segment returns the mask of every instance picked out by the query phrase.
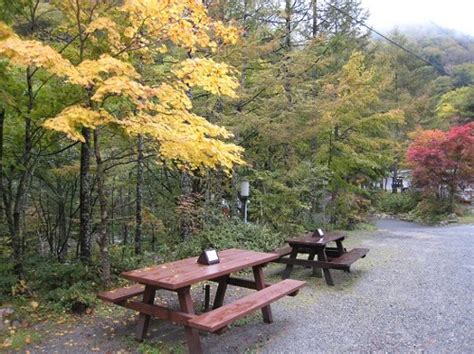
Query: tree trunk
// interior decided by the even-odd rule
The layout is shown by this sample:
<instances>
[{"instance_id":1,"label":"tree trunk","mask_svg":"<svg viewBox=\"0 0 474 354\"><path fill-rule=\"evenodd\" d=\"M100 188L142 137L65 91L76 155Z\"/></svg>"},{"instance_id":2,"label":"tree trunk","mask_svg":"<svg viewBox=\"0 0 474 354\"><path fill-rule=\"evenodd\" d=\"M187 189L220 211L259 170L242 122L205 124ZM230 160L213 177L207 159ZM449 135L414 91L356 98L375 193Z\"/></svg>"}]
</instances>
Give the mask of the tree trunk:
<instances>
[{"instance_id":1,"label":"tree trunk","mask_svg":"<svg viewBox=\"0 0 474 354\"><path fill-rule=\"evenodd\" d=\"M58 208L58 228L57 241L56 254L58 261L63 262L65 261L67 254L67 244L68 240L66 220L66 202L67 201L63 200L64 195L64 191L61 185L61 182L57 182L58 189L60 196L60 200L57 206Z\"/></svg>"},{"instance_id":2,"label":"tree trunk","mask_svg":"<svg viewBox=\"0 0 474 354\"><path fill-rule=\"evenodd\" d=\"M151 226L151 246L152 252L155 252L156 238L155 231L155 227L153 223Z\"/></svg>"},{"instance_id":3,"label":"tree trunk","mask_svg":"<svg viewBox=\"0 0 474 354\"><path fill-rule=\"evenodd\" d=\"M291 49L291 34L292 30L291 25L292 9L291 0L285 0L285 27L286 31L285 38L285 45L289 51L290 47Z\"/></svg>"},{"instance_id":4,"label":"tree trunk","mask_svg":"<svg viewBox=\"0 0 474 354\"><path fill-rule=\"evenodd\" d=\"M5 111L4 109L0 108L0 224L4 224L7 220L4 221L4 217L6 218L5 212L5 207L3 202L4 198L3 179L3 138Z\"/></svg>"},{"instance_id":5,"label":"tree trunk","mask_svg":"<svg viewBox=\"0 0 474 354\"><path fill-rule=\"evenodd\" d=\"M13 219L11 211L11 206L10 199L7 193L7 189L5 187L5 178L3 162L4 161L3 157L4 151L4 132L5 110L1 108L0 113L0 196L3 203L2 207L7 224L8 225L10 234L14 234L13 225Z\"/></svg>"},{"instance_id":6,"label":"tree trunk","mask_svg":"<svg viewBox=\"0 0 474 354\"><path fill-rule=\"evenodd\" d=\"M83 128L82 131L85 141L81 145L80 168L80 227L78 244L79 242L79 256L82 263L90 263L91 259L91 198L90 191L91 193L90 174L90 146L91 132L89 128Z\"/></svg>"},{"instance_id":7,"label":"tree trunk","mask_svg":"<svg viewBox=\"0 0 474 354\"><path fill-rule=\"evenodd\" d=\"M190 200L193 190L193 183L192 178L187 172L181 172L181 198L185 200ZM182 240L188 240L192 235L192 224L190 220L186 216L182 216L180 222L180 232Z\"/></svg>"},{"instance_id":8,"label":"tree trunk","mask_svg":"<svg viewBox=\"0 0 474 354\"><path fill-rule=\"evenodd\" d=\"M115 229L114 231L115 225L114 221L115 215L115 175L113 178L111 192L111 199L110 218L110 244L115 244Z\"/></svg>"},{"instance_id":9,"label":"tree trunk","mask_svg":"<svg viewBox=\"0 0 474 354\"><path fill-rule=\"evenodd\" d=\"M110 282L110 263L108 249L108 239L107 228L108 224L107 201L107 197L105 189L105 179L103 163L100 150L100 136L97 128L94 132L94 149L96 160L97 191L99 200L100 212L99 237L98 242L99 246L101 270L100 274L103 285L107 286Z\"/></svg>"},{"instance_id":10,"label":"tree trunk","mask_svg":"<svg viewBox=\"0 0 474 354\"><path fill-rule=\"evenodd\" d=\"M143 150L143 136L138 134L137 147L137 169L136 192L136 219L135 242L135 254L142 254L142 197L143 175L144 164L143 157L144 159Z\"/></svg>"},{"instance_id":11,"label":"tree trunk","mask_svg":"<svg viewBox=\"0 0 474 354\"><path fill-rule=\"evenodd\" d=\"M398 184L397 178L398 180L398 169L396 165L393 167L392 184L392 193L395 193L395 195L398 191L397 182Z\"/></svg>"},{"instance_id":12,"label":"tree trunk","mask_svg":"<svg viewBox=\"0 0 474 354\"><path fill-rule=\"evenodd\" d=\"M318 26L317 17L318 13L317 4L317 0L312 0L312 37L315 38L318 34Z\"/></svg>"},{"instance_id":13,"label":"tree trunk","mask_svg":"<svg viewBox=\"0 0 474 354\"><path fill-rule=\"evenodd\" d=\"M5 186L6 178L5 178L3 162L4 160L4 131L5 111L3 108L0 112L0 192L3 203L3 210L7 223L11 240L12 248L12 253L14 260L16 273L21 278L23 274L21 259L21 253L19 247L22 244L18 242L17 232L15 225L14 217L12 207L12 201L13 197L11 194L11 189Z\"/></svg>"},{"instance_id":14,"label":"tree trunk","mask_svg":"<svg viewBox=\"0 0 474 354\"><path fill-rule=\"evenodd\" d=\"M33 73L30 66L26 70L26 75L28 99L27 112L25 119L25 124L23 154L20 161L22 169L14 197L14 202L11 204L13 193L10 198L10 207L13 207L12 216L13 225L11 234L12 242L11 240L14 262L14 271L21 280L23 277L23 261L24 229L24 217L26 206L26 199L30 184L34 168L34 164L32 161L32 151L33 147L32 136L32 121L30 115L33 109L34 104L33 83L32 79Z\"/></svg>"},{"instance_id":15,"label":"tree trunk","mask_svg":"<svg viewBox=\"0 0 474 354\"><path fill-rule=\"evenodd\" d=\"M241 73L240 84L242 88L244 87L246 82L248 69L248 57L245 55L243 58L242 68ZM251 0L244 0L244 7L243 11L244 11L242 23L242 26L246 29L248 20L249 16L249 7L251 6L250 1ZM247 30L245 30L243 34L243 38L245 39L248 35L247 36L248 31ZM239 105L238 108L240 108Z\"/></svg>"},{"instance_id":16,"label":"tree trunk","mask_svg":"<svg viewBox=\"0 0 474 354\"><path fill-rule=\"evenodd\" d=\"M291 50L291 46L292 44L291 39L292 29L291 25L292 15L292 9L291 0L285 0L285 26L286 30L285 37L285 46L289 54ZM283 78L283 85L288 104L291 105L292 103L291 87L290 74L290 59L289 55L287 55L282 65L282 69L284 77Z\"/></svg>"}]
</instances>

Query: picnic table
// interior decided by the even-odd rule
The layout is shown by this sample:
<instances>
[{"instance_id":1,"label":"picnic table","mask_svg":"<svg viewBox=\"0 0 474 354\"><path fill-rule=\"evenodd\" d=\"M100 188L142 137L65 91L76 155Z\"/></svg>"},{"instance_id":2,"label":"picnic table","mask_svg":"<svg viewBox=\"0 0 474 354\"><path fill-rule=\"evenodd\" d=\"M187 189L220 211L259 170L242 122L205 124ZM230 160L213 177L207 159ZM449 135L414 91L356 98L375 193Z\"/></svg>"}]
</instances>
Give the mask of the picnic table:
<instances>
[{"instance_id":1,"label":"picnic table","mask_svg":"<svg viewBox=\"0 0 474 354\"><path fill-rule=\"evenodd\" d=\"M288 245L275 251L281 257L273 262L287 264L283 274L284 279L288 278L291 274L294 265L298 265L313 268L313 276L322 277L321 272L323 272L327 284L333 287L334 283L329 269L339 269L349 272L352 264L357 260L365 257L369 250L366 248L355 248L349 251L345 249L342 243L346 236L344 232L332 232L326 233L323 237L315 236L313 231L287 240ZM298 259L297 256L300 254L309 254L308 259ZM327 247L328 244L335 241L336 247ZM313 259L317 256L317 260Z\"/></svg>"},{"instance_id":2,"label":"picnic table","mask_svg":"<svg viewBox=\"0 0 474 354\"><path fill-rule=\"evenodd\" d=\"M202 349L198 329L219 334L226 330L228 325L252 312L261 309L265 324L273 321L270 303L275 301L287 295L294 296L305 283L301 281L287 279L274 284L266 284L262 267L279 257L275 254L236 249L229 249L219 252L220 263L209 265L204 265L197 263L197 256L177 261L122 273L121 276L138 284L128 287L100 293L98 297L105 301L138 311L139 315L136 336L138 340L143 340L146 335L151 317L169 321L184 326L188 346L190 353L202 353ZM212 310L201 314L196 313L190 291L192 285L203 281L213 281L218 283ZM166 305L155 303L155 294L159 288L176 292L180 307L179 311L171 310ZM231 285L258 290L242 298L224 305L224 298L228 284ZM252 268L254 280L232 277L231 274L248 268ZM132 298L143 294L142 300L132 300Z\"/></svg>"}]
</instances>

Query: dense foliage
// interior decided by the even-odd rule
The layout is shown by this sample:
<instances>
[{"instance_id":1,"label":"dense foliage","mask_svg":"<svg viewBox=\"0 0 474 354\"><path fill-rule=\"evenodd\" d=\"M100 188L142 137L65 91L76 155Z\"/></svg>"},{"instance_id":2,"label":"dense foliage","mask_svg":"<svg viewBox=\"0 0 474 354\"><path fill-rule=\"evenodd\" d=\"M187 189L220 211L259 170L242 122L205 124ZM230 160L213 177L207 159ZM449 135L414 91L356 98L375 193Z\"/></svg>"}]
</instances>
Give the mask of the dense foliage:
<instances>
[{"instance_id":1,"label":"dense foliage","mask_svg":"<svg viewBox=\"0 0 474 354\"><path fill-rule=\"evenodd\" d=\"M449 131L445 132L438 130L428 130L417 133L413 141L410 145L407 151L407 160L413 170L413 180L415 185L422 188L427 195L433 195L439 198L445 196L449 199L452 210L455 196L458 189L468 186L474 182L474 121L467 124L453 127ZM446 193L442 192L446 189Z\"/></svg>"},{"instance_id":2,"label":"dense foliage","mask_svg":"<svg viewBox=\"0 0 474 354\"><path fill-rule=\"evenodd\" d=\"M0 251L0 298L40 296L63 309L80 310L92 304L91 292L116 280L122 270L197 254L204 247L270 250L278 247L288 234L317 227L350 228L365 220L373 208L408 211L416 206L421 213L437 213L436 195L420 202L418 196L381 194L373 191L382 179L404 168L407 148L416 184L428 191L448 187L452 207L457 186L472 177L472 137L474 66L474 45L471 39L449 32L408 35L395 31L389 36L409 52L375 37L361 24L368 16L358 0L284 0L197 1L193 0L76 0L54 1L32 0L0 1ZM249 225L239 222L237 187L244 178L250 181ZM434 158L443 163L443 169L432 172L430 163Z\"/></svg>"}]
</instances>

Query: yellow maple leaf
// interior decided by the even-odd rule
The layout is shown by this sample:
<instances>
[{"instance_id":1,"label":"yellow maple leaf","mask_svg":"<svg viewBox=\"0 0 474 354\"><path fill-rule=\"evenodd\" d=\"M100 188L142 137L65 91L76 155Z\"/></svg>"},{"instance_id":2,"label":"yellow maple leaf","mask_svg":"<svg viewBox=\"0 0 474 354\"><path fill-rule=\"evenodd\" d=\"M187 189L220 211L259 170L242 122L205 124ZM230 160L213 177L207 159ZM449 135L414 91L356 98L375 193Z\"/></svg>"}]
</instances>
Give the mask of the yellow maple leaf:
<instances>
[{"instance_id":1,"label":"yellow maple leaf","mask_svg":"<svg viewBox=\"0 0 474 354\"><path fill-rule=\"evenodd\" d=\"M31 66L45 69L53 74L60 76L67 77L69 82L80 84L84 84L84 81L76 69L68 60L64 58L55 50L49 46L45 45L38 41L32 40L24 40L14 37L10 37L0 42L0 57L5 57L9 59L11 64L24 67Z\"/></svg>"},{"instance_id":2,"label":"yellow maple leaf","mask_svg":"<svg viewBox=\"0 0 474 354\"><path fill-rule=\"evenodd\" d=\"M217 63L211 59L203 58L195 58L191 59L188 59L175 66L173 71L175 75L190 87L197 86L201 87L207 91L217 95L226 95L232 97L236 97L236 93L235 91L239 85L238 81L231 75L234 71L230 66L225 63Z\"/></svg>"},{"instance_id":3,"label":"yellow maple leaf","mask_svg":"<svg viewBox=\"0 0 474 354\"><path fill-rule=\"evenodd\" d=\"M74 105L66 108L55 117L47 120L43 124L43 126L49 129L64 133L71 139L74 140L84 142L85 140L81 132L81 128L84 127L94 129L99 126L107 123L114 119L111 115L104 111L95 111L78 105Z\"/></svg>"}]
</instances>

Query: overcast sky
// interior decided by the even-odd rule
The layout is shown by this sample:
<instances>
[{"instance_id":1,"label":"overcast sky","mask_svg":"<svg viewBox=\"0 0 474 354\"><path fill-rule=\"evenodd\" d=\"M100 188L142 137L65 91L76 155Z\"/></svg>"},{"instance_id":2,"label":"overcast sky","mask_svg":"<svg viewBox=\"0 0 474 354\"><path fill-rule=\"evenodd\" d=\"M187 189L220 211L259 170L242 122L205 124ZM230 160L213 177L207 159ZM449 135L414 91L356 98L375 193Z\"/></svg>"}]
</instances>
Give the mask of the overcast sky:
<instances>
[{"instance_id":1,"label":"overcast sky","mask_svg":"<svg viewBox=\"0 0 474 354\"><path fill-rule=\"evenodd\" d=\"M474 0L370 0L362 0L363 6L369 10L370 16L368 24L385 32L397 26L427 23L433 22L440 26L460 31L470 35L474 36Z\"/></svg>"}]
</instances>

